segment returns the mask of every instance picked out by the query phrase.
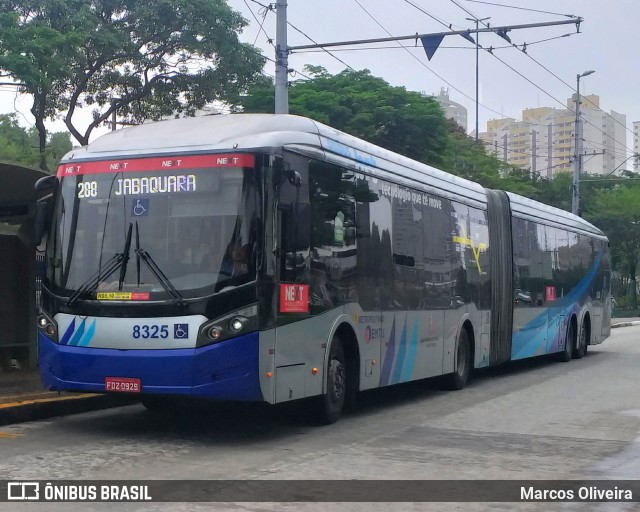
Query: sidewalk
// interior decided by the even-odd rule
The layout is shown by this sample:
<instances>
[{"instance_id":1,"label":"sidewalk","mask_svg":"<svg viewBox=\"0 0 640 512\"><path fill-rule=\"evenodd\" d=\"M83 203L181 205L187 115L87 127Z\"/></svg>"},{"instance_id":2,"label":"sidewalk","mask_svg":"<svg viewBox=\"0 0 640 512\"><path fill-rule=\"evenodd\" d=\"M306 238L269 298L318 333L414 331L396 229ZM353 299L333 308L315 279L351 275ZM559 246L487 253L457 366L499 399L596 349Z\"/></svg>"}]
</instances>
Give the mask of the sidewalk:
<instances>
[{"instance_id":1,"label":"sidewalk","mask_svg":"<svg viewBox=\"0 0 640 512\"><path fill-rule=\"evenodd\" d=\"M630 318L611 318L611 324L612 328L621 327L625 327L629 326L640 325L640 317L632 317Z\"/></svg>"},{"instance_id":2,"label":"sidewalk","mask_svg":"<svg viewBox=\"0 0 640 512\"><path fill-rule=\"evenodd\" d=\"M128 397L120 396L80 393L53 392L44 389L37 370L21 370L9 372L0 373L0 426L14 423L30 421L64 415L101 409L131 403Z\"/></svg>"}]
</instances>

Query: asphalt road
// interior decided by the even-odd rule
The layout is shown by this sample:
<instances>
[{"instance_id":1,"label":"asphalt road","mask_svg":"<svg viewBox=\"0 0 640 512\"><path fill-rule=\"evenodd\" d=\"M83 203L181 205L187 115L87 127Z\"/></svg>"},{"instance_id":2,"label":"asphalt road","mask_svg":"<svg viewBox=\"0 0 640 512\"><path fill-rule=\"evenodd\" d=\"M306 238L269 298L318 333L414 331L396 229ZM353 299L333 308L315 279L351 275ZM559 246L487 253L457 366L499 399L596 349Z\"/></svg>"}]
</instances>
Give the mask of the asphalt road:
<instances>
[{"instance_id":1,"label":"asphalt road","mask_svg":"<svg viewBox=\"0 0 640 512\"><path fill-rule=\"evenodd\" d=\"M591 347L586 358L565 364L546 359L522 362L478 373L466 389L456 392L441 391L434 382L422 382L363 393L356 408L333 426L316 427L303 410L264 406L216 405L154 415L137 405L0 428L0 480L83 479L500 479L640 479L640 327L617 328L601 346ZM245 503L229 504L52 504L0 503L0 510L300 510L318 511L337 510L640 510L638 504L457 504L453 503L299 504Z\"/></svg>"}]
</instances>

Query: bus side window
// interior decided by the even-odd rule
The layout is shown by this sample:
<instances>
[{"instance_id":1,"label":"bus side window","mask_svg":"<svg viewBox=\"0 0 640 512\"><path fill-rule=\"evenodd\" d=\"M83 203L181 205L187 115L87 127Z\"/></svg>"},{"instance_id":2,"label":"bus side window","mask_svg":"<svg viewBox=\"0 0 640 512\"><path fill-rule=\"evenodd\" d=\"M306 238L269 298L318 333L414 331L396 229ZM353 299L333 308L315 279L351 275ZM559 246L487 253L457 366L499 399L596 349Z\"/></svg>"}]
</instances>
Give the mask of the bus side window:
<instances>
[{"instance_id":1,"label":"bus side window","mask_svg":"<svg viewBox=\"0 0 640 512\"><path fill-rule=\"evenodd\" d=\"M356 299L357 260L356 203L354 195L355 177L352 171L327 162L311 161L309 173L309 189L311 205L311 270L314 277L313 283L317 283L315 296L322 299L324 307L337 306Z\"/></svg>"},{"instance_id":2,"label":"bus side window","mask_svg":"<svg viewBox=\"0 0 640 512\"><path fill-rule=\"evenodd\" d=\"M280 281L287 282L309 283L309 240L310 236L309 213L310 208L309 201L308 166L307 159L298 155L286 154L285 159L285 172L281 179L279 186L279 203L278 210L280 234L279 258L280 262Z\"/></svg>"}]
</instances>

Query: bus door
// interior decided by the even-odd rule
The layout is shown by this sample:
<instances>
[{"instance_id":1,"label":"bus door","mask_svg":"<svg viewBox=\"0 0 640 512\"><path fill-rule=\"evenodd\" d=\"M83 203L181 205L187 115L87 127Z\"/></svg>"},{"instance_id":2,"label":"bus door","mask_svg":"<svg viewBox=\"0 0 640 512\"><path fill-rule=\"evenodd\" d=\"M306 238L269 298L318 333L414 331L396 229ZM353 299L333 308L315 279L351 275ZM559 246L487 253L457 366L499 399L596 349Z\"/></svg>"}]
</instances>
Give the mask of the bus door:
<instances>
[{"instance_id":1,"label":"bus door","mask_svg":"<svg viewBox=\"0 0 640 512\"><path fill-rule=\"evenodd\" d=\"M322 389L322 374L312 374L312 368L322 368L324 352L320 348L323 342L321 333L310 325L309 260L309 196L307 159L294 155L289 155L283 159L276 158L274 164L274 184L277 191L276 232L277 250L275 251L277 264L276 274L277 292L275 357L275 403L303 398L312 394L319 394Z\"/></svg>"}]
</instances>

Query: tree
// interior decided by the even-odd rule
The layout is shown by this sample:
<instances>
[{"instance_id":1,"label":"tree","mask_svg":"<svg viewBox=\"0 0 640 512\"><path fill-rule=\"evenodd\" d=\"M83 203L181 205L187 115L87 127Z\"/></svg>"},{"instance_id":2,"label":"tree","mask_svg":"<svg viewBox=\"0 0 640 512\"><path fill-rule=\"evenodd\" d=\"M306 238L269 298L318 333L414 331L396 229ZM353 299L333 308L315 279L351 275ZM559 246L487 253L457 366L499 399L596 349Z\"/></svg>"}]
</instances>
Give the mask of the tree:
<instances>
[{"instance_id":1,"label":"tree","mask_svg":"<svg viewBox=\"0 0 640 512\"><path fill-rule=\"evenodd\" d=\"M223 0L40 0L0 0L0 76L10 77L21 84L20 91L33 97L31 110L39 136L42 166L46 165L44 154L46 142L45 120L61 115L70 132L80 144L86 145L93 130L117 111L120 118L131 123L184 113L189 114L215 100L224 101L235 98L258 78L264 59L254 47L239 42L238 34L247 22ZM82 128L74 117L80 107L92 107L93 120Z\"/></svg>"},{"instance_id":2,"label":"tree","mask_svg":"<svg viewBox=\"0 0 640 512\"><path fill-rule=\"evenodd\" d=\"M330 75L322 67L306 66L304 70L314 76L312 80L300 80L293 82L289 90L289 113L306 116L340 130L416 160L433 165L441 164L447 141L447 123L440 106L434 99L415 92L408 91L403 87L394 87L382 79L372 76L368 70L358 71L346 70L336 75ZM274 112L274 92L272 83L264 82L250 90L241 100L242 110L246 112Z\"/></svg>"},{"instance_id":3,"label":"tree","mask_svg":"<svg viewBox=\"0 0 640 512\"><path fill-rule=\"evenodd\" d=\"M588 219L602 229L607 235L611 245L613 262L616 267L625 266L632 284L633 309L637 309L637 288L636 284L637 272L637 267L640 260L640 186L633 184L621 184L610 190L600 190L596 192L593 210L587 213Z\"/></svg>"},{"instance_id":4,"label":"tree","mask_svg":"<svg viewBox=\"0 0 640 512\"><path fill-rule=\"evenodd\" d=\"M40 163L39 138L38 131L34 128L26 130L17 123L16 116L12 115L0 115L0 161L9 162L34 167ZM46 140L44 153L48 168L54 168L62 156L73 148L68 133L59 132L51 134Z\"/></svg>"},{"instance_id":5,"label":"tree","mask_svg":"<svg viewBox=\"0 0 640 512\"><path fill-rule=\"evenodd\" d=\"M483 145L476 142L465 134L464 130L451 119L447 120L441 107L434 98L399 87L392 86L382 79L372 76L368 70L358 71L346 70L336 75L329 74L324 68L316 66L305 66L305 70L313 79L295 81L289 88L289 109L291 113L308 117L387 149L454 174L476 181L486 187L499 188L533 197L537 194L537 188L527 173L513 167L486 153ZM245 112L274 112L274 89L272 81L264 80L249 90L239 102Z\"/></svg>"}]
</instances>

